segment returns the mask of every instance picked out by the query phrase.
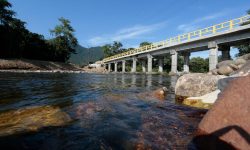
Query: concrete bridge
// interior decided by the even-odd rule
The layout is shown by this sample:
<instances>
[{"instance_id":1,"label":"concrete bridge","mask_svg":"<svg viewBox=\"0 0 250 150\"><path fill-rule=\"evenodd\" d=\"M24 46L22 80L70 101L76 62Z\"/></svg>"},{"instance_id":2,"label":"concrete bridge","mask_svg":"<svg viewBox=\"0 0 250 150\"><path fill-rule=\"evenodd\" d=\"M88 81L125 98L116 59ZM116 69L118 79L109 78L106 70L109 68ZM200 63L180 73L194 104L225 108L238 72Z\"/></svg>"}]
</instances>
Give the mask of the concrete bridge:
<instances>
[{"instance_id":1,"label":"concrete bridge","mask_svg":"<svg viewBox=\"0 0 250 150\"><path fill-rule=\"evenodd\" d=\"M162 41L158 42L132 50L119 54L106 58L103 61L108 68L109 72L113 71L111 65L114 64L114 72L118 72L117 67L120 62L122 65L122 72L125 72L126 62L131 60L132 62L131 72L136 72L137 68L137 63L140 63L142 66L142 71L145 72L151 73L152 71L153 58L157 59L159 67L158 72L163 72L163 68L164 56L170 53L171 55L171 73L177 73L177 55L179 54L184 56L184 72L189 72L189 58L191 53L199 51L209 50L209 70L215 69L218 62L218 51L222 51L222 59L225 60L230 59L230 47L245 43L250 43L250 24L246 24L250 22L250 14L242 17L228 21L218 24L202 29L184 34Z\"/></svg>"}]
</instances>

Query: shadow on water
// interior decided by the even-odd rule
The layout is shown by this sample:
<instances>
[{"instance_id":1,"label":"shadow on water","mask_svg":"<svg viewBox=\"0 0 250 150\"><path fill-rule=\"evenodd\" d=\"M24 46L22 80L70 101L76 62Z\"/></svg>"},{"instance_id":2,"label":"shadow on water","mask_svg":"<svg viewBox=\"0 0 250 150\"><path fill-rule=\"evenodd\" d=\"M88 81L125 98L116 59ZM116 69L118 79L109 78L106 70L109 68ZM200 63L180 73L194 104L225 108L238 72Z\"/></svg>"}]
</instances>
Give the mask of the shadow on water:
<instances>
[{"instance_id":1,"label":"shadow on water","mask_svg":"<svg viewBox=\"0 0 250 150\"><path fill-rule=\"evenodd\" d=\"M237 149L228 143L219 138L226 134L232 130L238 131L237 132L242 138L243 139L249 144L250 144L250 134L246 131L240 127L235 125L233 126L228 126L224 128L218 130L210 134L197 136L193 138L192 143L193 144L195 145L196 149L207 150L217 150L215 149L222 150L232 150ZM190 150L194 149L191 146Z\"/></svg>"}]
</instances>

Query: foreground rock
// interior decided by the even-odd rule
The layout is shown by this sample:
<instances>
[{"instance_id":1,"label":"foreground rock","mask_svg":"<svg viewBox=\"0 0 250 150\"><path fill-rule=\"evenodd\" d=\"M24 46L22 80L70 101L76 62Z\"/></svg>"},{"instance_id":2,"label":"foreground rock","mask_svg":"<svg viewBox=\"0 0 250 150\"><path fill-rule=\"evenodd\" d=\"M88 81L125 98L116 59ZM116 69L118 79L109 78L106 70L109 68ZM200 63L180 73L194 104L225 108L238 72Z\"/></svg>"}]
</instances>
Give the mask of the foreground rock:
<instances>
[{"instance_id":1,"label":"foreground rock","mask_svg":"<svg viewBox=\"0 0 250 150\"><path fill-rule=\"evenodd\" d=\"M245 77L241 77L231 81L228 86L221 94L216 102L212 108L205 116L199 125L198 130L198 136L195 137L193 141L197 145L198 149L240 149L244 150L246 149L250 149L250 116L249 118L250 112L250 95L249 91L250 87L250 75Z\"/></svg>"},{"instance_id":2,"label":"foreground rock","mask_svg":"<svg viewBox=\"0 0 250 150\"><path fill-rule=\"evenodd\" d=\"M198 73L193 73L191 74L186 74L179 78L176 84L175 90L175 94L179 96L186 97L197 97L202 96L206 94L210 93L216 90L217 90L217 83L219 79L225 78L225 76L219 76L206 74Z\"/></svg>"},{"instance_id":3,"label":"foreground rock","mask_svg":"<svg viewBox=\"0 0 250 150\"><path fill-rule=\"evenodd\" d=\"M0 136L4 136L16 134L33 131L36 131L44 127L55 126L61 126L65 125L71 121L71 118L66 113L62 111L58 108L50 106L44 106L40 107L35 107L27 108L5 112L0 114Z\"/></svg>"}]
</instances>

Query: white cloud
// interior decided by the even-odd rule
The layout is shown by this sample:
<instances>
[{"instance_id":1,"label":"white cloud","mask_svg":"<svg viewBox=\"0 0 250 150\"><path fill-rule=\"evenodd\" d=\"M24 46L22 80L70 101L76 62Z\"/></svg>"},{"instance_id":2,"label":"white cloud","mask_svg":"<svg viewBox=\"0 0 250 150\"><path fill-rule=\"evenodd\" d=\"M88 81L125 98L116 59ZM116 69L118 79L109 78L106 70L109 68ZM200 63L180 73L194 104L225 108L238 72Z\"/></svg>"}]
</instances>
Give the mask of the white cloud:
<instances>
[{"instance_id":1,"label":"white cloud","mask_svg":"<svg viewBox=\"0 0 250 150\"><path fill-rule=\"evenodd\" d=\"M226 12L221 12L213 14L206 16L202 17L195 20L190 23L184 24L180 24L182 25L177 26L177 29L183 32L189 32L194 30L198 28L199 28L199 23L200 25L203 21L204 22L217 19L218 18L226 15Z\"/></svg>"},{"instance_id":2,"label":"white cloud","mask_svg":"<svg viewBox=\"0 0 250 150\"><path fill-rule=\"evenodd\" d=\"M88 43L93 46L101 45L109 43L111 43L114 41L120 41L132 39L140 38L141 35L144 35L150 33L163 27L166 25L166 22L162 22L160 23L149 25L136 25L132 27L122 29L118 31L114 34L104 35L94 37L88 40Z\"/></svg>"}]
</instances>

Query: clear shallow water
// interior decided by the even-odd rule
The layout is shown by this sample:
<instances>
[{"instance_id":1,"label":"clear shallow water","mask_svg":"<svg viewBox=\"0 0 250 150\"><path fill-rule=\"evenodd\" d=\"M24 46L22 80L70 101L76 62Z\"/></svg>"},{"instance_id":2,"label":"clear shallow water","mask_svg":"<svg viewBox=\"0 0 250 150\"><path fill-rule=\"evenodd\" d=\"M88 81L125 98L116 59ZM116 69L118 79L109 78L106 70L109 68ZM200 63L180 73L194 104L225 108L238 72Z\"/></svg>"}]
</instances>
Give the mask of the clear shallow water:
<instances>
[{"instance_id":1,"label":"clear shallow water","mask_svg":"<svg viewBox=\"0 0 250 150\"><path fill-rule=\"evenodd\" d=\"M170 91L164 101L158 100L149 94L154 90L165 85L170 90L174 85L177 79L159 75L140 75L118 74L103 75L93 74L28 74L0 73L0 115L7 120L0 119L0 130L2 133L0 137L0 148L25 149L151 149L187 149L190 145L191 140L204 111L175 104L174 99L174 93ZM27 108L32 110L26 111ZM67 118L71 118L69 122Z\"/></svg>"}]
</instances>

